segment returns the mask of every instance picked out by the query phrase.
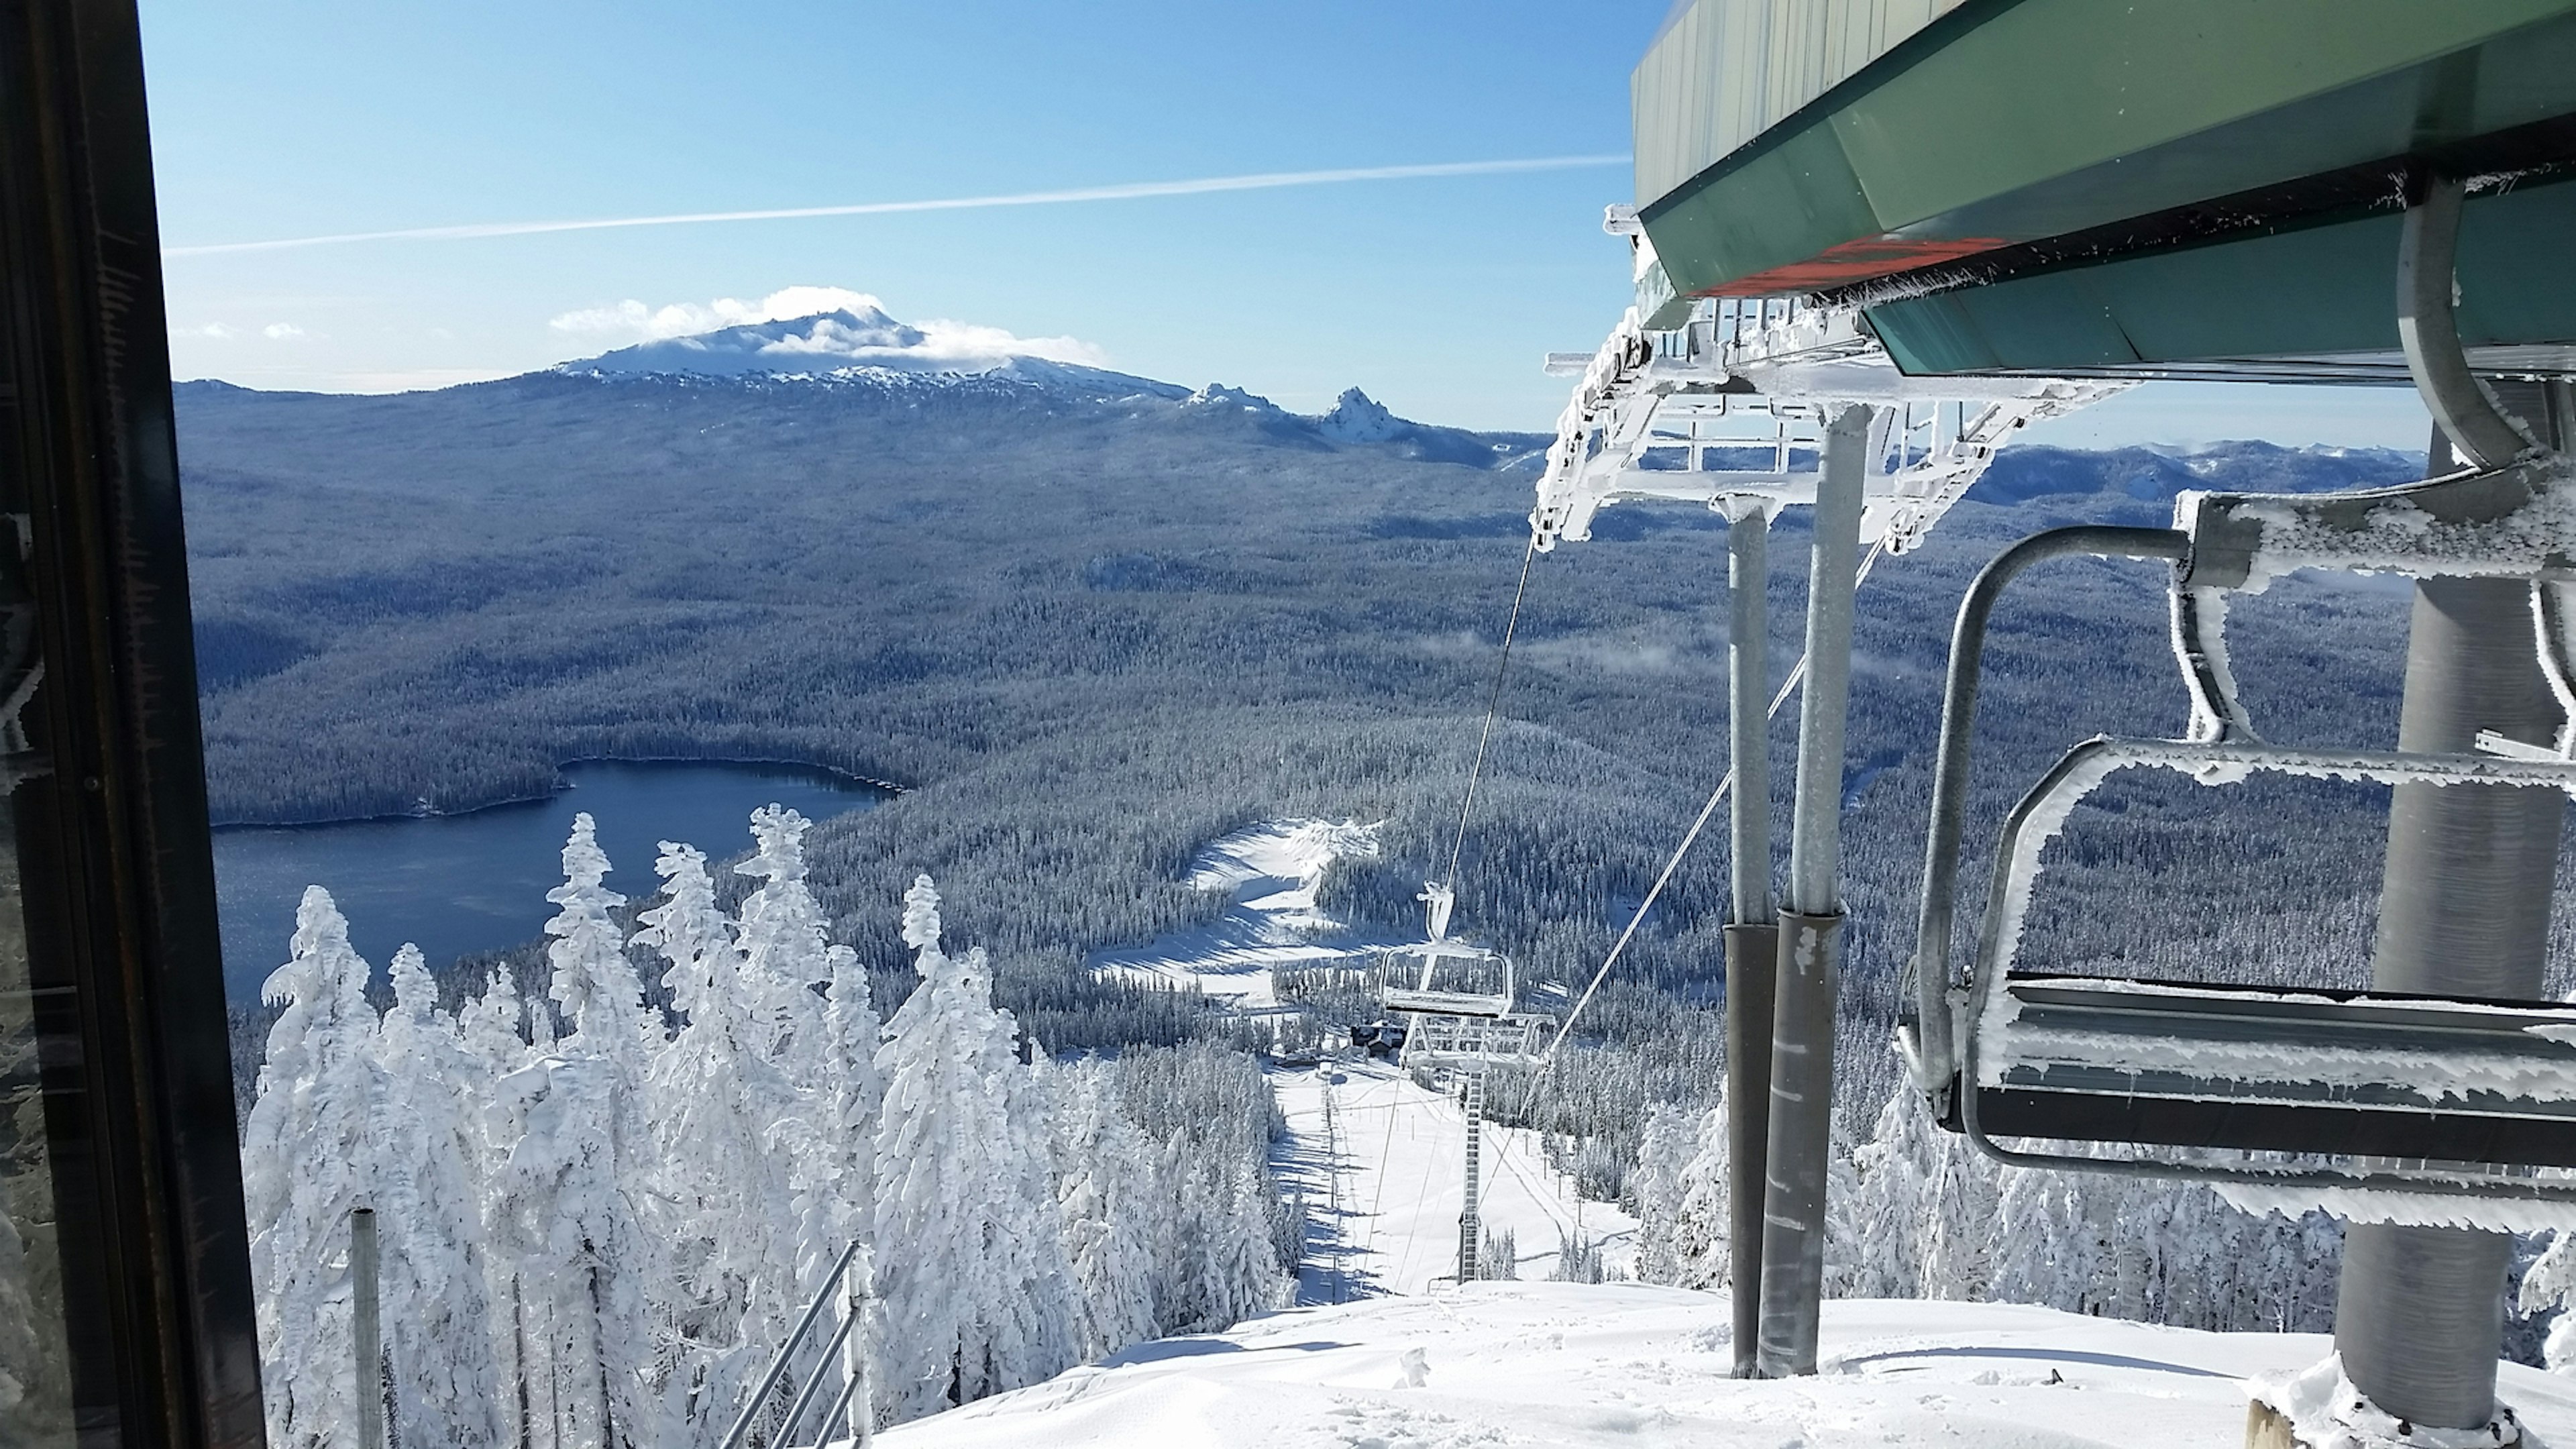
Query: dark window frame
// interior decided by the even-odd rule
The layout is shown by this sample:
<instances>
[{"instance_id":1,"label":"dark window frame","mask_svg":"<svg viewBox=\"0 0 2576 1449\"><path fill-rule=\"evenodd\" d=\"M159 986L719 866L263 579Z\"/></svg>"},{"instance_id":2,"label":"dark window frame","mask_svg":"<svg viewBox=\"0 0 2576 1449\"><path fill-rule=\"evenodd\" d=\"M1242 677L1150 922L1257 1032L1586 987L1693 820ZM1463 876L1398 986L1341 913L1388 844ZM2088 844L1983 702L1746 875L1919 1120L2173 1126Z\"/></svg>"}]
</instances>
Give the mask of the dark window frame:
<instances>
[{"instance_id":1,"label":"dark window frame","mask_svg":"<svg viewBox=\"0 0 2576 1449\"><path fill-rule=\"evenodd\" d=\"M0 0L0 480L14 473L24 520L0 531L0 542L20 549L46 674L23 723L52 767L9 793L23 882L78 1439L82 1446L256 1446L263 1443L259 1367L230 1071L141 49L134 0Z\"/></svg>"}]
</instances>

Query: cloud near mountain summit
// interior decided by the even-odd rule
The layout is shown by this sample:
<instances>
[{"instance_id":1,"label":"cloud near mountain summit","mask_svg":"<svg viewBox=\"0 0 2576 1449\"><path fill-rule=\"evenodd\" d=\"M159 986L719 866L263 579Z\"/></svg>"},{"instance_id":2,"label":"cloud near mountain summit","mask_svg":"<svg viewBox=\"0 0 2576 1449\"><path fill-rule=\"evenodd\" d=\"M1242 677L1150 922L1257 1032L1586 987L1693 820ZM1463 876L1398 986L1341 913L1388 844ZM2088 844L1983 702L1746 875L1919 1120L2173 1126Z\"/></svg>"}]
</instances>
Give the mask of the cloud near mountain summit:
<instances>
[{"instance_id":1,"label":"cloud near mountain summit","mask_svg":"<svg viewBox=\"0 0 2576 1449\"><path fill-rule=\"evenodd\" d=\"M980 372L1023 357L1100 367L1108 361L1100 348L1072 337L1023 338L1001 328L940 318L907 325L888 316L877 297L838 287L794 285L752 302L731 298L653 306L631 299L609 306L567 312L550 320L550 328L565 335L632 344L611 357L678 364L674 371L825 371L848 367L880 367L911 371Z\"/></svg>"}]
</instances>

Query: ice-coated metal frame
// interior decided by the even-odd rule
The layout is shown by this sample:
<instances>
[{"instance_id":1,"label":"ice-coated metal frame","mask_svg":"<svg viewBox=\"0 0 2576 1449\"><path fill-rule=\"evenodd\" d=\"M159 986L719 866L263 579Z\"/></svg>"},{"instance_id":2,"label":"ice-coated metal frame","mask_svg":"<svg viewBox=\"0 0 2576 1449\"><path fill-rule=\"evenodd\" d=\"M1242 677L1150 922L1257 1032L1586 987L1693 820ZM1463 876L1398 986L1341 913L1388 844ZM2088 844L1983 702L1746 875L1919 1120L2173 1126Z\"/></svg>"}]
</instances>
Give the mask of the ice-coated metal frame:
<instances>
[{"instance_id":1,"label":"ice-coated metal frame","mask_svg":"<svg viewBox=\"0 0 2576 1449\"><path fill-rule=\"evenodd\" d=\"M1996 450L2027 424L2078 409L2125 389L2126 382L2023 377L1914 380L1897 371L1851 307L1824 308L1780 299L1702 299L1679 329L1650 331L1633 308L1589 360L1552 354L1551 370L1582 376L1558 424L1530 521L1539 548L1586 539L1599 509L1626 501L1688 502L1723 510L1811 505L1822 475L1823 438L1829 411L1855 401L1874 405L1861 541L1898 553L1911 550L1990 465Z\"/></svg>"},{"instance_id":2,"label":"ice-coated metal frame","mask_svg":"<svg viewBox=\"0 0 2576 1449\"><path fill-rule=\"evenodd\" d=\"M1533 1061L1543 1054L1552 1018L1534 1014L1474 1016L1427 1013L1415 1015L1408 1025L1406 1041L1399 1055L1399 1065L1438 1067L1480 1066L1498 1061L1516 1063Z\"/></svg>"},{"instance_id":3,"label":"ice-coated metal frame","mask_svg":"<svg viewBox=\"0 0 2576 1449\"><path fill-rule=\"evenodd\" d=\"M1457 1282L1477 1277L1481 1244L1481 1142L1486 1072L1495 1064L1527 1064L1542 1058L1551 1017L1512 1011L1515 994L1512 962L1503 954L1446 938L1450 895L1437 883L1423 896L1430 906L1430 935L1425 941L1389 950L1388 955L1416 955L1421 962L1414 987L1382 986L1378 994L1381 1008L1407 1015L1406 1036L1397 1060L1400 1066L1444 1069L1457 1073L1463 1085L1465 1190L1458 1222ZM1470 992L1438 986L1443 962L1462 966L1492 990Z\"/></svg>"},{"instance_id":4,"label":"ice-coated metal frame","mask_svg":"<svg viewBox=\"0 0 2576 1449\"><path fill-rule=\"evenodd\" d=\"M2015 978L2019 928L2009 903L2024 898L2038 877L2040 850L2077 801L2121 768L2150 767L2221 779L2250 770L2381 784L2545 786L2576 793L2576 763L2358 750L2296 749L2220 742L2096 739L2079 744L2013 809L2004 826L1973 966L1956 1003L1959 1123L1979 1152L2014 1165L2286 1187L2338 1186L2527 1201L2576 1202L2576 1183L2476 1171L2474 1152L2487 1145L2516 1145L2515 1123L2547 1130L2521 1133L2518 1145L2538 1147L2495 1167L2576 1166L2576 1051L2526 1028L2568 1026L2576 1017L2552 1003L2494 1003L2309 991L2258 1002L2201 983L2145 983L2129 1012L2134 1023L2148 1016L2176 1042L2221 1047L2234 1042L2325 1047L2391 1042L2402 1034L2470 1049L2505 1074L2557 1072L2567 1089L2551 1098L2471 1094L2449 1109L2394 1070L2373 1084L2276 1081L2219 1067L2209 1071L2112 1070L2104 1081L2072 1082L2049 1074L2073 1062L2034 1065L1988 1049L2001 994L2013 996L2017 1014L2055 1009L2103 1030L2117 1008L2069 993L2062 978ZM2093 1096L2129 1109L2151 1098L2249 1102L2310 1115L2333 1112L2334 1145L2301 1142L2297 1119L2239 1112L2234 1123L2214 1122L2210 1146L2247 1151L2321 1151L2408 1159L2441 1158L2447 1166L2354 1168L2233 1165L2168 1158L2106 1159L2003 1146L1992 1139L1984 1119L1991 1091ZM2388 1122L2374 1125L2366 1142L2353 1114L2410 1110L2424 1114L2420 1132L2390 1135ZM2061 1121L2047 1135L2083 1138ZM2090 989L2118 991L2123 983L2105 982Z\"/></svg>"},{"instance_id":5,"label":"ice-coated metal frame","mask_svg":"<svg viewBox=\"0 0 2576 1449\"><path fill-rule=\"evenodd\" d=\"M2044 532L2015 546L1982 571L1960 608L1946 689L1914 961L1916 1002L1899 1035L1918 1086L1944 1122L1955 1124L1981 1153L2009 1164L2122 1175L2299 1188L2336 1187L2514 1201L2576 1203L2576 1183L2500 1173L2576 1157L2576 1124L2567 1114L2500 1097L2465 1115L2487 1120L2513 1119L2567 1135L2567 1142L2534 1150L2526 1132L2521 1159L2485 1165L2458 1161L2464 1138L2452 1136L2444 1165L2303 1166L2195 1161L2165 1156L2101 1158L2002 1146L1988 1132L1986 1093L2009 1089L2012 1064L1989 1067L1984 1036L2000 993L2016 992L2012 966L2021 934L2011 903L2024 899L2040 873L2040 850L2076 803L2111 774L2129 766L2173 769L2213 783L2256 771L2388 784L2545 786L2576 794L2576 761L2497 754L2437 755L2353 749L2293 749L2264 745L2254 736L2210 635L2220 613L2209 591L2188 586L2200 561L2193 536L2178 530L2079 528ZM2182 740L2092 739L2078 745L2016 805L2004 824L1977 947L1964 981L1953 985L1948 967L1979 671L1987 620L2006 583L2038 561L2078 554L2170 560L2176 564L2174 647L2193 695L2196 738ZM2234 1039L2260 1039L2238 1000L2219 999L2228 988L2177 982L2161 1013L2179 1042L2221 1020ZM2119 1093L2023 1077L2020 1092L2051 1091L2131 1104L2159 1096L2181 1101L2196 1080L2201 1097L2243 1096L2245 1084L2217 1073L2181 1074L2166 1084L2132 1072ZM2267 1012L2275 1025L2297 1016L2306 1031L2351 1036L2372 1013L2385 1018L2396 1003L2365 994L2302 993L2295 1010ZM2498 1008L2550 1015L2552 1003L2470 1003L2408 997L2403 1018L2452 1034L2492 1032ZM2215 502L2287 527L2303 507L2312 522L2344 499L2236 497ZM2524 1066L2568 1073L2565 1101L2576 1104L2576 1055L2529 1043L2517 1059ZM2349 1092L2333 1104L2268 1100L2266 1106L2307 1113L2381 1110ZM2283 1136L2255 1139L2238 1130L2211 1144L2245 1151L2293 1149ZM2263 557L2259 543L2242 578L2260 577L2283 560ZM2537 500L2489 492L2508 514ZM2392 569L2407 564L2356 545L2359 554ZM2462 479L2442 479L2415 489L2439 496ZM2083 1139L2063 1118L2046 1135ZM2407 1085L2393 1080L2385 1095L2396 1101ZM2453 513L2449 522L2477 524L2475 516ZM2547 666L2566 674L2563 655Z\"/></svg>"},{"instance_id":6,"label":"ice-coated metal frame","mask_svg":"<svg viewBox=\"0 0 2576 1449\"><path fill-rule=\"evenodd\" d=\"M2081 525L2044 532L2014 544L1980 571L1964 598L1954 626L1936 755L1915 953L1908 968L1917 988L1912 1013L1898 1023L1899 1044L1937 1119L1949 1120L1954 1112L1951 1089L1957 1073L1948 990L1954 926L1956 883L1965 822L1974 721L1987 623L2004 587L2026 570L2044 561L2079 556L2180 561L2189 554L2190 538L2177 530Z\"/></svg>"},{"instance_id":7,"label":"ice-coated metal frame","mask_svg":"<svg viewBox=\"0 0 2576 1449\"><path fill-rule=\"evenodd\" d=\"M1388 954L1417 955L1421 962L1417 983L1413 987L1383 986L1379 1001L1385 1010L1467 1018L1495 1018L1509 1015L1514 1001L1513 968L1508 958L1486 949L1443 939L1433 939L1398 948ZM1489 991L1460 990L1454 973L1443 986L1442 967L1443 962L1455 963L1482 979L1477 983L1497 988Z\"/></svg>"}]
</instances>

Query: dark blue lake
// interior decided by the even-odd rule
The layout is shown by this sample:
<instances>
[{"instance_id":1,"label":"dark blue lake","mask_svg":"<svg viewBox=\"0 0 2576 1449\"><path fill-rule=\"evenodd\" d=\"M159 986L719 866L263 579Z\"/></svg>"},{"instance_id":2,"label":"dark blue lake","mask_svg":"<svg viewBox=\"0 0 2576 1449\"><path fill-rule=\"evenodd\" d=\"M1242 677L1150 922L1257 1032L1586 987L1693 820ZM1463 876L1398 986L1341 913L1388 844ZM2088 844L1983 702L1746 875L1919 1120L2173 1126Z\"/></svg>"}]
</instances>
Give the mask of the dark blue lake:
<instances>
[{"instance_id":1,"label":"dark blue lake","mask_svg":"<svg viewBox=\"0 0 2576 1449\"><path fill-rule=\"evenodd\" d=\"M564 768L571 787L545 800L504 805L458 815L277 828L228 828L213 836L228 996L238 1002L255 1001L260 984L287 957L297 906L307 885L323 884L350 920L352 943L380 973L401 942L417 942L435 966L472 952L505 947L538 936L555 909L544 896L561 882L560 852L576 812L590 812L613 869L607 885L631 898L649 896L660 888L653 866L662 839L686 841L719 862L749 850L748 816L773 801L817 820L875 804L884 792L845 777L787 766L691 762L655 763L591 762Z\"/></svg>"}]
</instances>

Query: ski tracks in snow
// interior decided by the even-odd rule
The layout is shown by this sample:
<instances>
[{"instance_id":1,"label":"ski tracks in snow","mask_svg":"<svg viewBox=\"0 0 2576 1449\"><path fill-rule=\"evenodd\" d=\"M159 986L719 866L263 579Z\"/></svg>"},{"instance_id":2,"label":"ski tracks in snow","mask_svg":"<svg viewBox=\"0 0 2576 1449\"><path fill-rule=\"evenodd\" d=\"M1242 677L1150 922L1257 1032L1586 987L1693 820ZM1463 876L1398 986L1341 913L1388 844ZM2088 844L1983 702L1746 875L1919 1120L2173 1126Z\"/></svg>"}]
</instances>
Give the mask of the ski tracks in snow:
<instances>
[{"instance_id":1,"label":"ski tracks in snow","mask_svg":"<svg viewBox=\"0 0 2576 1449\"><path fill-rule=\"evenodd\" d=\"M1284 1190L1301 1194L1309 1213L1308 1252L1300 1273L1299 1304L1328 1304L1375 1296L1416 1294L1455 1273L1464 1171L1465 1118L1459 1104L1382 1061L1329 1060L1313 1068L1274 1068L1270 1077L1288 1125L1273 1152L1273 1169ZM1514 1234L1519 1276L1544 1279L1555 1267L1561 1235L1579 1234L1619 1259L1632 1241L1635 1223L1612 1204L1578 1201L1571 1180L1544 1162L1537 1133L1487 1122L1484 1127L1484 1193L1479 1213L1486 1227Z\"/></svg>"}]
</instances>

